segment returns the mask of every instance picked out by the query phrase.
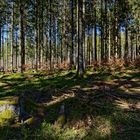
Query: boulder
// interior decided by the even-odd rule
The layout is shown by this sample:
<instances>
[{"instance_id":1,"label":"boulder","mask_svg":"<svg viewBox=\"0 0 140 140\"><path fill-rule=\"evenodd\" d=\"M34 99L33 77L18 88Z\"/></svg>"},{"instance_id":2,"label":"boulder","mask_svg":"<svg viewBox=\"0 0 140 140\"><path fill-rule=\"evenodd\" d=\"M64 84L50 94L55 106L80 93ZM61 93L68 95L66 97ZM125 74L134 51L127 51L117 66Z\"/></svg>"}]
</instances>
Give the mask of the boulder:
<instances>
[{"instance_id":1,"label":"boulder","mask_svg":"<svg viewBox=\"0 0 140 140\"><path fill-rule=\"evenodd\" d=\"M9 123L17 120L19 116L20 112L20 108L18 104L18 97L12 96L8 96L10 97L5 97L0 99L0 125L8 124Z\"/></svg>"},{"instance_id":2,"label":"boulder","mask_svg":"<svg viewBox=\"0 0 140 140\"><path fill-rule=\"evenodd\" d=\"M37 114L38 109L36 104L30 99L26 98L23 94L18 97L16 96L10 96L2 98L0 98L0 125L9 124L17 122L19 122L23 123L30 118L31 118L32 114L36 112Z\"/></svg>"},{"instance_id":3,"label":"boulder","mask_svg":"<svg viewBox=\"0 0 140 140\"><path fill-rule=\"evenodd\" d=\"M15 106L17 105L7 104L2 104L4 105L0 105L0 113L2 113L4 111L9 110L13 112L13 113L18 115L19 113L19 107Z\"/></svg>"}]
</instances>

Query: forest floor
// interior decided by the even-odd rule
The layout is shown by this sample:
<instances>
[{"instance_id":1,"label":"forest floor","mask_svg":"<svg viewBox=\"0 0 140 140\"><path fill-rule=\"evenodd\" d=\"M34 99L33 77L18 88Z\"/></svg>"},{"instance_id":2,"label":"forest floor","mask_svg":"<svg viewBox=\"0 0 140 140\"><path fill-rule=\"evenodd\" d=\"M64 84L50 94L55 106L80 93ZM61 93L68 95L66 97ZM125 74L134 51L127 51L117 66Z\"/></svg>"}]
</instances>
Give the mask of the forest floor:
<instances>
[{"instance_id":1,"label":"forest floor","mask_svg":"<svg viewBox=\"0 0 140 140\"><path fill-rule=\"evenodd\" d=\"M126 68L120 71L110 71L103 69L95 71L91 69L87 70L87 71L83 78L75 78L75 71L61 71L53 73L45 72L39 72L37 73L29 72L22 74L8 74L0 75L0 100L10 97L17 97L21 95L25 97L25 106L26 110L30 116L24 123L14 123L0 126L0 140L71 140L140 140L140 68ZM63 105L64 111L64 115L60 114L60 109Z\"/></svg>"}]
</instances>

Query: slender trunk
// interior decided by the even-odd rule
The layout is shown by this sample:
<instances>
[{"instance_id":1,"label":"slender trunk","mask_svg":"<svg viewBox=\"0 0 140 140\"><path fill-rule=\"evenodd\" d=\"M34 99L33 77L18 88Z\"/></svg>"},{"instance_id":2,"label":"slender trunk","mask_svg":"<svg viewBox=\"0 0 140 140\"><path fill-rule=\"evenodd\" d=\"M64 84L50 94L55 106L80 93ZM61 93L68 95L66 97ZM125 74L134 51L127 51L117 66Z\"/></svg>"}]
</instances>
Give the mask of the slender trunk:
<instances>
[{"instance_id":1,"label":"slender trunk","mask_svg":"<svg viewBox=\"0 0 140 140\"><path fill-rule=\"evenodd\" d=\"M94 40L95 42L94 37L95 33L94 35L95 29L93 25L92 30L91 43L91 47L92 45L91 50L91 56L92 60L91 60L93 63L95 56L94 54L95 54L94 50L95 52L95 45Z\"/></svg>"},{"instance_id":2,"label":"slender trunk","mask_svg":"<svg viewBox=\"0 0 140 140\"><path fill-rule=\"evenodd\" d=\"M6 63L6 68L5 68L7 72L8 68L8 27L7 25L7 29L6 40L6 61L5 59Z\"/></svg>"},{"instance_id":3,"label":"slender trunk","mask_svg":"<svg viewBox=\"0 0 140 140\"><path fill-rule=\"evenodd\" d=\"M115 38L114 43L114 47L115 59L119 58L118 57L118 0L117 0L115 4L115 13L114 11L115 15L115 35L114 33L115 37L113 38Z\"/></svg>"},{"instance_id":4,"label":"slender trunk","mask_svg":"<svg viewBox=\"0 0 140 140\"><path fill-rule=\"evenodd\" d=\"M18 67L18 34L16 30L16 70Z\"/></svg>"},{"instance_id":5,"label":"slender trunk","mask_svg":"<svg viewBox=\"0 0 140 140\"><path fill-rule=\"evenodd\" d=\"M72 3L71 12L72 19L71 24L72 22L72 28L71 26L72 30L71 35L72 39L71 43L70 56L70 69L74 64L74 0L72 0L71 3Z\"/></svg>"},{"instance_id":6,"label":"slender trunk","mask_svg":"<svg viewBox=\"0 0 140 140\"><path fill-rule=\"evenodd\" d=\"M61 29L61 38L60 51L60 57L61 61L60 59L61 63L62 65L63 59L63 37L62 33L63 35L62 29L63 31L63 26Z\"/></svg>"},{"instance_id":7,"label":"slender trunk","mask_svg":"<svg viewBox=\"0 0 140 140\"><path fill-rule=\"evenodd\" d=\"M104 32L103 23L103 0L101 0L101 60L105 59L104 58L104 43L103 30Z\"/></svg>"},{"instance_id":8,"label":"slender trunk","mask_svg":"<svg viewBox=\"0 0 140 140\"><path fill-rule=\"evenodd\" d=\"M88 65L92 64L91 63L91 54L90 56L91 52L90 41L90 37L88 37ZM89 32L90 30L88 26L88 28L88 34L89 36Z\"/></svg>"},{"instance_id":9,"label":"slender trunk","mask_svg":"<svg viewBox=\"0 0 140 140\"><path fill-rule=\"evenodd\" d=\"M130 40L131 44L131 61L133 61L133 35L131 30Z\"/></svg>"},{"instance_id":10,"label":"slender trunk","mask_svg":"<svg viewBox=\"0 0 140 140\"><path fill-rule=\"evenodd\" d=\"M49 11L50 9L49 13L50 11L49 20L50 24L49 31L49 46L50 50L49 54L50 54L49 58L50 64L50 70L52 70L52 40L51 42L52 36L52 32L51 27L52 29L51 25L52 27L51 21L52 23L51 12L51 0L48 2L50 3L49 8L50 8Z\"/></svg>"},{"instance_id":11,"label":"slender trunk","mask_svg":"<svg viewBox=\"0 0 140 140\"><path fill-rule=\"evenodd\" d=\"M1 47L3 47L1 46L2 33L1 33L2 32L2 28L0 24L0 67L2 67L2 64L1 64L1 55L2 55L2 52L1 52ZM0 69L1 69L1 68Z\"/></svg>"},{"instance_id":12,"label":"slender trunk","mask_svg":"<svg viewBox=\"0 0 140 140\"><path fill-rule=\"evenodd\" d=\"M107 43L108 35L108 19L107 15L108 17L107 4L107 0L105 0L105 34L104 32L105 36L104 39L105 37L105 53L104 51L105 55L105 59L107 62L108 56L107 57L108 52L107 54L108 50L108 41Z\"/></svg>"},{"instance_id":13,"label":"slender trunk","mask_svg":"<svg viewBox=\"0 0 140 140\"><path fill-rule=\"evenodd\" d=\"M39 11L38 6L38 0L36 0L35 5L35 12L36 16L35 21L35 44L36 42L35 47L35 64L36 66L35 67L37 72L38 68L38 56L39 58L38 53L38 9Z\"/></svg>"},{"instance_id":14,"label":"slender trunk","mask_svg":"<svg viewBox=\"0 0 140 140\"><path fill-rule=\"evenodd\" d=\"M44 18L43 17L44 13L43 4L43 0L41 2L41 8L42 6L41 11L41 53L40 66L41 64L40 68L42 68L43 60L43 54L44 50L43 52L44 44Z\"/></svg>"},{"instance_id":15,"label":"slender trunk","mask_svg":"<svg viewBox=\"0 0 140 140\"><path fill-rule=\"evenodd\" d=\"M25 35L24 28L25 30L24 25L24 17L25 19L24 14L24 5L22 0L20 0L20 8L19 6L20 10L20 40L21 54L21 72L22 74L25 70Z\"/></svg>"},{"instance_id":16,"label":"slender trunk","mask_svg":"<svg viewBox=\"0 0 140 140\"><path fill-rule=\"evenodd\" d=\"M5 69L5 53L4 40L4 29L3 27L2 36L2 62L3 66L2 70L4 73Z\"/></svg>"},{"instance_id":17,"label":"slender trunk","mask_svg":"<svg viewBox=\"0 0 140 140\"><path fill-rule=\"evenodd\" d=\"M128 45L128 14L126 10L125 24L125 43L124 54L124 58L126 62L128 58L128 50L129 52ZM125 4L126 8L127 9L128 9L128 5L129 4L125 3L126 5Z\"/></svg>"},{"instance_id":18,"label":"slender trunk","mask_svg":"<svg viewBox=\"0 0 140 140\"><path fill-rule=\"evenodd\" d=\"M125 57L124 55L125 58L125 62L128 58L128 29L127 22L126 20L125 31Z\"/></svg>"},{"instance_id":19,"label":"slender trunk","mask_svg":"<svg viewBox=\"0 0 140 140\"><path fill-rule=\"evenodd\" d=\"M95 7L94 11L95 17L93 18L95 18L94 31L94 47L95 51L94 49L95 53L94 51L95 61L97 61L97 31L96 18L96 4L95 6L94 9Z\"/></svg>"},{"instance_id":20,"label":"slender trunk","mask_svg":"<svg viewBox=\"0 0 140 140\"><path fill-rule=\"evenodd\" d=\"M84 68L83 57L83 39L85 31L84 30L84 26L85 28L84 23L84 14L83 14L85 9L84 4L85 4L85 0L81 0L83 1L78 1L77 6L78 21L78 62L77 73L79 76L83 76L84 72Z\"/></svg>"},{"instance_id":21,"label":"slender trunk","mask_svg":"<svg viewBox=\"0 0 140 140\"><path fill-rule=\"evenodd\" d=\"M14 2L12 2L12 6L11 19L11 27L10 38L11 46L10 44L11 49L10 54L11 52L10 64L11 62L11 71L13 71L13 40L14 42L13 34L13 30L14 26L13 28L14 24Z\"/></svg>"},{"instance_id":22,"label":"slender trunk","mask_svg":"<svg viewBox=\"0 0 140 140\"><path fill-rule=\"evenodd\" d=\"M121 38L121 31L119 34L119 58L122 58L122 53L121 55L122 51L122 48L121 41L122 43Z\"/></svg>"},{"instance_id":23,"label":"slender trunk","mask_svg":"<svg viewBox=\"0 0 140 140\"><path fill-rule=\"evenodd\" d=\"M138 33L136 31L136 58L138 55Z\"/></svg>"},{"instance_id":24,"label":"slender trunk","mask_svg":"<svg viewBox=\"0 0 140 140\"><path fill-rule=\"evenodd\" d=\"M111 22L111 11L109 9L109 30L108 28L109 32L108 35L109 33L108 42L108 61L110 61L111 55L111 24L110 26Z\"/></svg>"},{"instance_id":25,"label":"slender trunk","mask_svg":"<svg viewBox=\"0 0 140 140\"><path fill-rule=\"evenodd\" d=\"M48 49L48 37L46 33L45 36L45 47L46 45L45 54L45 61L46 67L47 69L48 56L48 52L49 54Z\"/></svg>"},{"instance_id":26,"label":"slender trunk","mask_svg":"<svg viewBox=\"0 0 140 140\"><path fill-rule=\"evenodd\" d=\"M58 67L58 52L59 54L58 49L58 19L56 17L56 28L55 37L55 41L56 53L56 63Z\"/></svg>"}]
</instances>

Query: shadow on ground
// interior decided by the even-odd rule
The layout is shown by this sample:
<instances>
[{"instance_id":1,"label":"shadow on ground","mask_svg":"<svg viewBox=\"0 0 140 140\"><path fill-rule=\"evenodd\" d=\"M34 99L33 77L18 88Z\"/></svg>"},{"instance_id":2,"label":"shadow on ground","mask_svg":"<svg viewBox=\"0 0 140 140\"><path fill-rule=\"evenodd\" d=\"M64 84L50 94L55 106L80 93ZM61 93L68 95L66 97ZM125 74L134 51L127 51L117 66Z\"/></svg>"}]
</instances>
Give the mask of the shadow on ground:
<instances>
[{"instance_id":1,"label":"shadow on ground","mask_svg":"<svg viewBox=\"0 0 140 140\"><path fill-rule=\"evenodd\" d=\"M138 69L133 70L127 70L120 72L110 73L112 72L90 72L85 75L84 78L74 78L75 72L62 72L58 74L49 75L45 74L30 74L26 73L22 75L21 74L9 75L5 75L0 78L0 98L11 95L21 96L19 95L23 94L26 99L30 99L30 103L28 105L28 110L33 117L36 118L34 123L30 125L15 125L11 131L11 127L1 127L0 133L7 139L13 138L18 139L24 136L26 140L27 139L35 139L36 134L37 132L40 134L36 139L47 139L46 135L38 132L41 128L43 122L52 125L58 125L58 123L65 123L61 130L57 130L63 132L56 133L52 137L51 132L47 133L48 139L64 139L58 136L60 133L64 132L67 127L71 130L83 130L82 132L80 131L81 137L75 137L76 140L79 139L90 140L94 139L101 140L105 139L122 140L138 140L140 137L140 74ZM65 112L64 116L65 122L58 122L60 115L60 108L62 104L65 106ZM70 135L74 135L74 131L70 131ZM34 104L36 105L37 109L34 109ZM46 131L51 128L48 126ZM19 134L14 132L19 131ZM66 139L68 137L62 136ZM33 107L30 105L33 104Z\"/></svg>"}]
</instances>

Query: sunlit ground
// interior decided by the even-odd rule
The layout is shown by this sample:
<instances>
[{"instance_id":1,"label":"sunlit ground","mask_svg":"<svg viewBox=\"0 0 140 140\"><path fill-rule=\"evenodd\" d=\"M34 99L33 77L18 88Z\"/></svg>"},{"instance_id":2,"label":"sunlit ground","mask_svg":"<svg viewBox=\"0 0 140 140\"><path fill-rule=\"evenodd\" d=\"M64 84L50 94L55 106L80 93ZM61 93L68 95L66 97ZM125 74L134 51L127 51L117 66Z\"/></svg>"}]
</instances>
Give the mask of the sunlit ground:
<instances>
[{"instance_id":1,"label":"sunlit ground","mask_svg":"<svg viewBox=\"0 0 140 140\"><path fill-rule=\"evenodd\" d=\"M24 139L34 139L41 140L39 139L60 140L78 140L82 139L87 140L100 140L104 139L109 140L109 139L118 140L139 140L140 136L140 73L139 69L125 69L121 72L117 71L113 72L107 71L101 71L95 72L92 70L88 70L84 77L85 78L74 78L75 71L63 71L52 74L47 73L35 73L29 72L22 74L6 74L0 77L0 104L15 104L17 101L19 96L24 95L26 111L30 114L30 118L27 119L23 124L18 122L8 122L8 117L13 115L9 112L0 115L0 125L1 123L0 133L2 140L17 139L17 140ZM63 103L65 106L65 116L61 116L59 113L60 108Z\"/></svg>"}]
</instances>

